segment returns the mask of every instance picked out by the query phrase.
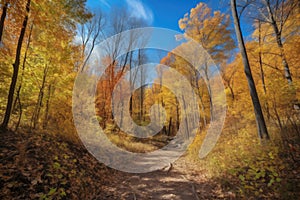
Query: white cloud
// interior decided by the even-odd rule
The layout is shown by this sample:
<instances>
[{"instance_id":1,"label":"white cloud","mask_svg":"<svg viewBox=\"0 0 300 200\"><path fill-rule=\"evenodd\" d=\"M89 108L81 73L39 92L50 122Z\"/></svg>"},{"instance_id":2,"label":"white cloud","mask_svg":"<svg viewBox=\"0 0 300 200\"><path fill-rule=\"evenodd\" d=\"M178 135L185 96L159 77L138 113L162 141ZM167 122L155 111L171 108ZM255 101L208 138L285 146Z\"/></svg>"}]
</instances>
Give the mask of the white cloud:
<instances>
[{"instance_id":1,"label":"white cloud","mask_svg":"<svg viewBox=\"0 0 300 200\"><path fill-rule=\"evenodd\" d=\"M152 10L145 5L143 4L141 0L126 0L127 5L130 12L131 14L132 12L132 17L138 18L139 19L143 19L150 23L150 25L153 21L153 14Z\"/></svg>"},{"instance_id":2,"label":"white cloud","mask_svg":"<svg viewBox=\"0 0 300 200\"><path fill-rule=\"evenodd\" d=\"M103 5L109 8L112 6L106 1L108 0L99 0Z\"/></svg>"}]
</instances>

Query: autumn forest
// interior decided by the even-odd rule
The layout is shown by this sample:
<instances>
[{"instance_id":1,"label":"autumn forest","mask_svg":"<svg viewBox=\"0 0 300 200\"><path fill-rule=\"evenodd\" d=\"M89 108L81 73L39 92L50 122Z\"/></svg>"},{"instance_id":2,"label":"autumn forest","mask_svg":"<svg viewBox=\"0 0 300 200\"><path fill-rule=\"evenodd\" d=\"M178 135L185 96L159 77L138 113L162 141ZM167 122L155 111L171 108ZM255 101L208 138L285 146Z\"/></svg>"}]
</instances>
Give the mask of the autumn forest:
<instances>
[{"instance_id":1,"label":"autumn forest","mask_svg":"<svg viewBox=\"0 0 300 200\"><path fill-rule=\"evenodd\" d=\"M200 1L177 20L179 31L155 27L149 21L138 17L127 7L105 5L108 10L89 8L87 0L0 0L0 199L183 199L299 199L300 178L300 3L296 0L242 0L218 1L223 8L212 6L216 1Z\"/></svg>"}]
</instances>

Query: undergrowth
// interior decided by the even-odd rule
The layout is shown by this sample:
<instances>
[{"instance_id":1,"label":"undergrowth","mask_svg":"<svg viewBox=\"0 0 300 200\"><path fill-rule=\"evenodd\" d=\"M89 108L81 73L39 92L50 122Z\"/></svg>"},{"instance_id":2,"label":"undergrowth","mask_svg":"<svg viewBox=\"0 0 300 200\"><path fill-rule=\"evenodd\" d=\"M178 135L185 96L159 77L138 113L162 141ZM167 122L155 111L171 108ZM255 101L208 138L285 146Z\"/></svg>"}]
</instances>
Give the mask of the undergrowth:
<instances>
[{"instance_id":1,"label":"undergrowth","mask_svg":"<svg viewBox=\"0 0 300 200\"><path fill-rule=\"evenodd\" d=\"M260 142L257 136L255 127L250 127L248 126L237 131L225 128L218 142L211 153L203 159L198 159L198 153L202 142L205 136L205 132L199 133L192 144L191 144L187 155L188 159L198 163L202 168L206 170L211 178L216 179L221 183L223 188L231 191L233 190L239 198L251 197L260 198L297 199L295 184L299 184L298 180L291 184L290 175L290 171L296 172L291 169L291 165L293 165L288 149L286 149L278 134L283 134L273 127L271 134L271 140Z\"/></svg>"}]
</instances>

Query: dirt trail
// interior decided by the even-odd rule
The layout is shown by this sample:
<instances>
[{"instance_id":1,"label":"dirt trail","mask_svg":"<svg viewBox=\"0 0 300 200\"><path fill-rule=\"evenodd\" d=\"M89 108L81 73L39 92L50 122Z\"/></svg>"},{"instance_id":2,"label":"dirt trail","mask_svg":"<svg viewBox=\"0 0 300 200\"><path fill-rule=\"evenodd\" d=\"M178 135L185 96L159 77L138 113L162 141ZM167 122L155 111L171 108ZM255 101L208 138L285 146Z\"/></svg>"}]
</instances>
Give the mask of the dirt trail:
<instances>
[{"instance_id":1,"label":"dirt trail","mask_svg":"<svg viewBox=\"0 0 300 200\"><path fill-rule=\"evenodd\" d=\"M230 192L224 192L219 184L206 177L206 172L204 171L197 170L197 165L185 162L185 158L182 158L175 162L171 171L164 170L141 174L126 174L123 179L121 179L118 185L113 186L121 199L129 200L140 199L155 199L159 200L163 199L182 200L216 199L230 199L234 198L234 194Z\"/></svg>"}]
</instances>

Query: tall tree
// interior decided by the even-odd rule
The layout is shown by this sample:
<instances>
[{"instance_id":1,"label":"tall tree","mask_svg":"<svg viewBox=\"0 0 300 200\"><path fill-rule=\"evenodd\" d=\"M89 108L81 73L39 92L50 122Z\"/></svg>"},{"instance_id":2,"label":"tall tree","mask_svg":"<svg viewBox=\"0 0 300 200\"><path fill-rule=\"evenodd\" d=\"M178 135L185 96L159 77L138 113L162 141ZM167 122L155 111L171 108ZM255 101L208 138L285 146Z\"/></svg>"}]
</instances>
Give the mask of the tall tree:
<instances>
[{"instance_id":1,"label":"tall tree","mask_svg":"<svg viewBox=\"0 0 300 200\"><path fill-rule=\"evenodd\" d=\"M18 41L17 45L15 61L13 65L13 75L12 75L10 87L8 96L7 101L6 109L5 114L2 125L2 128L7 129L8 124L10 119L12 106L13 104L14 94L17 81L19 68L20 62L21 52L23 41L25 34L28 21L28 18L30 10L30 6L31 0L27 0L26 8L26 12L24 17L22 26Z\"/></svg>"},{"instance_id":2,"label":"tall tree","mask_svg":"<svg viewBox=\"0 0 300 200\"><path fill-rule=\"evenodd\" d=\"M78 28L81 39L81 44L82 56L81 54L82 63L79 69L82 73L95 47L99 42L99 37L104 25L104 19L102 13L96 15L85 23L84 24L80 24Z\"/></svg>"},{"instance_id":3,"label":"tall tree","mask_svg":"<svg viewBox=\"0 0 300 200\"><path fill-rule=\"evenodd\" d=\"M286 8L287 4L285 0L276 0L272 10L272 6L270 0L263 0L264 3L267 11L267 16L263 15L264 16L266 21L272 25L276 39L277 44L279 49L280 49L280 56L282 60L282 64L284 69L285 77L289 84L293 83L292 82L292 77L291 75L289 66L285 53L282 40L282 33L283 27L285 23L289 17L291 12L292 12L294 5L287 5L290 6ZM292 2L294 1L289 1Z\"/></svg>"},{"instance_id":4,"label":"tall tree","mask_svg":"<svg viewBox=\"0 0 300 200\"><path fill-rule=\"evenodd\" d=\"M2 41L2 36L4 28L4 24L5 20L7 14L8 2L4 1L3 5L2 6L2 12L0 20L0 45Z\"/></svg>"},{"instance_id":5,"label":"tall tree","mask_svg":"<svg viewBox=\"0 0 300 200\"><path fill-rule=\"evenodd\" d=\"M264 23L268 24L273 30L272 36L274 36L277 46L279 49L279 55L281 59L282 64L285 78L290 85L293 82L292 75L290 71L290 68L287 57L284 47L284 43L286 40L283 35L284 29L288 28L286 24L289 19L296 10L297 6L297 1L293 0L258 0L256 1L252 1L247 4L252 6L249 7L255 10L248 12L250 13L255 13L255 16L251 16L251 18L255 18ZM252 15L254 14L249 14Z\"/></svg>"},{"instance_id":6,"label":"tall tree","mask_svg":"<svg viewBox=\"0 0 300 200\"><path fill-rule=\"evenodd\" d=\"M236 0L231 0L231 6L232 14L234 21L234 25L237 39L239 48L241 53L244 67L244 72L245 72L248 83L250 94L254 108L255 115L258 131L258 135L260 139L269 139L269 136L263 114L258 95L256 89L251 70L244 42L241 31L239 18L237 12Z\"/></svg>"},{"instance_id":7,"label":"tall tree","mask_svg":"<svg viewBox=\"0 0 300 200\"><path fill-rule=\"evenodd\" d=\"M212 12L212 11L207 5L203 3L199 3L196 7L191 9L190 13L185 14L183 18L179 20L179 27L185 31L185 36L192 38L201 44L202 46L209 54L213 59L215 63L219 66L225 63L230 56L230 52L234 47L234 42L231 35L230 23L230 19L228 15L223 14L219 11ZM209 96L210 102L210 116L212 121L214 119L213 112L212 98L212 94L210 82L211 76L211 69L206 62L202 69L204 79L206 79ZM198 80L195 81L198 82Z\"/></svg>"}]
</instances>

